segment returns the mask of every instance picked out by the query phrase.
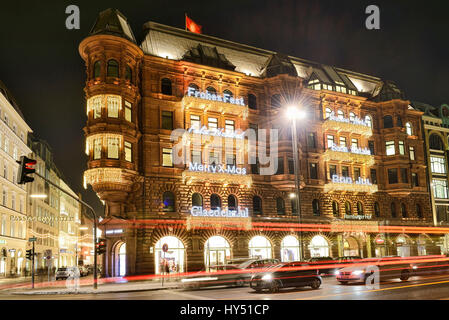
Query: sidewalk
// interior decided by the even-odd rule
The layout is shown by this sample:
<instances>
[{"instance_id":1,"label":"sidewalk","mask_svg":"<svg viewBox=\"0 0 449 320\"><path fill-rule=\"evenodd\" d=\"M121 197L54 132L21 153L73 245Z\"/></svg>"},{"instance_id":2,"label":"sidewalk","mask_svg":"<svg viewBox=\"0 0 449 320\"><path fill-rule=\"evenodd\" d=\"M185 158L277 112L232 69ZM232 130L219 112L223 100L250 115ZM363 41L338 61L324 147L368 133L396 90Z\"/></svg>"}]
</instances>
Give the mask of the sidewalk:
<instances>
[{"instance_id":1,"label":"sidewalk","mask_svg":"<svg viewBox=\"0 0 449 320\"><path fill-rule=\"evenodd\" d=\"M93 285L80 285L78 289L72 288L66 288L65 282L61 282L61 286L52 288L32 289L29 288L8 290L8 294L23 295L40 295L63 294L96 294L107 293L126 292L147 291L151 291L169 289L175 289L180 287L180 282L176 282L172 281L166 282L162 285L161 281L141 281L121 283L102 284L98 284L98 289L93 289Z\"/></svg>"}]
</instances>

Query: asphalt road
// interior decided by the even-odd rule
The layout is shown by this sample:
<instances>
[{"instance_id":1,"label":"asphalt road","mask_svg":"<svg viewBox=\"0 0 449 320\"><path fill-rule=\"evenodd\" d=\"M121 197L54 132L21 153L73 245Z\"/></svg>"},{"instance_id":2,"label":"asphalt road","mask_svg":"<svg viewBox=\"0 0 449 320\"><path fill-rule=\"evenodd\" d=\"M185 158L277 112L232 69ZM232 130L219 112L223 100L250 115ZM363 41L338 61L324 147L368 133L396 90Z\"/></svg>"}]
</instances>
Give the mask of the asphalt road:
<instances>
[{"instance_id":1,"label":"asphalt road","mask_svg":"<svg viewBox=\"0 0 449 320\"><path fill-rule=\"evenodd\" d=\"M341 285L333 278L325 278L321 288L317 290L306 288L284 289L277 293L257 293L248 287L230 288L205 288L197 290L163 290L153 291L94 294L36 295L14 295L4 292L0 292L0 299L7 300L16 300L20 299L35 300L136 300L259 300L404 300L417 299L430 300L449 299L449 274L441 275L415 276L406 281L394 280L381 282L379 289L368 289L362 284Z\"/></svg>"}]
</instances>

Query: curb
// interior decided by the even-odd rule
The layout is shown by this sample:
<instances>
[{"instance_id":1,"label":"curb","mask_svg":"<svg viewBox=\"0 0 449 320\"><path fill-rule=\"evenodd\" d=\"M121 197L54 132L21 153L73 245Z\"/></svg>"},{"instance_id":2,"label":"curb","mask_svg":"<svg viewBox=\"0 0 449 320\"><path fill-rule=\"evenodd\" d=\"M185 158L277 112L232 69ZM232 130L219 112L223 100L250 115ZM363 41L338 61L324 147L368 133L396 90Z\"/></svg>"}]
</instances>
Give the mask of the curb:
<instances>
[{"instance_id":1,"label":"curb","mask_svg":"<svg viewBox=\"0 0 449 320\"><path fill-rule=\"evenodd\" d=\"M179 286L175 286L177 287L160 287L156 288L136 289L122 290L112 291L114 290L106 291L82 291L82 290L70 292L51 292L53 291L47 292L40 291L36 292L12 292L9 294L16 295L50 295L71 294L93 294L114 293L139 292L150 291L156 291L170 289L177 289L182 288Z\"/></svg>"}]
</instances>

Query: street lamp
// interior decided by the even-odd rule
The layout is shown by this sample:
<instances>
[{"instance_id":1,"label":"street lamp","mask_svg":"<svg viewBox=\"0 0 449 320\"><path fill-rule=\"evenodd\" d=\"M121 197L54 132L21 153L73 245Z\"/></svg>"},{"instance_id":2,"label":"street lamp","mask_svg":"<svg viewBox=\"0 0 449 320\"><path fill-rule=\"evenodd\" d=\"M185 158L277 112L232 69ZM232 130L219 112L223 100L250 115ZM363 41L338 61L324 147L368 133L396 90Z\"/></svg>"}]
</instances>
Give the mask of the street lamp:
<instances>
[{"instance_id":1,"label":"street lamp","mask_svg":"<svg viewBox=\"0 0 449 320\"><path fill-rule=\"evenodd\" d=\"M300 197L300 179L299 174L300 166L299 161L298 144L296 124L297 120L303 119L306 117L306 113L304 111L293 105L287 106L287 116L292 122L292 142L294 162L295 186L296 195L290 194L291 199L295 198L295 200L298 216L298 221L300 225L301 223ZM302 232L300 228L299 233L299 260L302 261L303 259L303 249Z\"/></svg>"}]
</instances>

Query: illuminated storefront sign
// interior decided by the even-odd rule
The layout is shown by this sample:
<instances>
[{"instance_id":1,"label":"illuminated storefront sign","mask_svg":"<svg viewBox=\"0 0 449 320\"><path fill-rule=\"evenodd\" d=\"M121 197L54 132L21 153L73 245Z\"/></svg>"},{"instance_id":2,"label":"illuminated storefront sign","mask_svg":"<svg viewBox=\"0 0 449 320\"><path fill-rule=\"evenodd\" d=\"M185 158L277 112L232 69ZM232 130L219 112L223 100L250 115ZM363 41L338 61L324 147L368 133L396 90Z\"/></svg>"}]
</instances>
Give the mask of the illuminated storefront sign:
<instances>
[{"instance_id":1,"label":"illuminated storefront sign","mask_svg":"<svg viewBox=\"0 0 449 320\"><path fill-rule=\"evenodd\" d=\"M333 175L332 178L332 182L335 183L339 183L352 184L354 183L351 177L345 177L337 175ZM357 181L355 181L355 184L362 185L372 185L372 184L368 178L363 178L359 177Z\"/></svg>"},{"instance_id":2,"label":"illuminated storefront sign","mask_svg":"<svg viewBox=\"0 0 449 320\"><path fill-rule=\"evenodd\" d=\"M373 215L345 215L345 219L352 220L370 220L372 216Z\"/></svg>"},{"instance_id":3,"label":"illuminated storefront sign","mask_svg":"<svg viewBox=\"0 0 449 320\"><path fill-rule=\"evenodd\" d=\"M225 129L221 128L212 128L208 129L205 125L201 129L189 128L188 133L198 134L212 136L227 138L239 139L243 140L244 138L245 133L243 132L226 132Z\"/></svg>"},{"instance_id":4,"label":"illuminated storefront sign","mask_svg":"<svg viewBox=\"0 0 449 320\"><path fill-rule=\"evenodd\" d=\"M357 125L361 125L369 127L371 126L364 121L365 120L360 119L357 117L353 117L353 119L343 118L345 117L339 116L335 116L334 112L332 112L329 116L329 120L340 122L348 123Z\"/></svg>"},{"instance_id":5,"label":"illuminated storefront sign","mask_svg":"<svg viewBox=\"0 0 449 320\"><path fill-rule=\"evenodd\" d=\"M191 209L191 216L216 217L239 218L247 218L249 217L248 208L240 209L242 208L238 207L238 210L229 210L229 208L219 208L212 210L203 209L201 206L193 206Z\"/></svg>"},{"instance_id":6,"label":"illuminated storefront sign","mask_svg":"<svg viewBox=\"0 0 449 320\"><path fill-rule=\"evenodd\" d=\"M243 97L239 98L235 98L228 94L224 93L223 95L219 95L214 93L206 92L201 92L191 87L189 87L187 92L187 96L194 97L206 100L223 102L238 105L245 106L244 102Z\"/></svg>"},{"instance_id":7,"label":"illuminated storefront sign","mask_svg":"<svg viewBox=\"0 0 449 320\"><path fill-rule=\"evenodd\" d=\"M189 170L195 172L217 173L230 174L242 175L246 175L246 168L239 168L234 165L226 165L228 166L222 165L204 165L202 164L189 162Z\"/></svg>"},{"instance_id":8,"label":"illuminated storefront sign","mask_svg":"<svg viewBox=\"0 0 449 320\"><path fill-rule=\"evenodd\" d=\"M123 229L114 229L110 230L106 230L106 232L104 233L109 234L118 234L123 233Z\"/></svg>"},{"instance_id":9,"label":"illuminated storefront sign","mask_svg":"<svg viewBox=\"0 0 449 320\"><path fill-rule=\"evenodd\" d=\"M370 149L366 148L361 149L363 148L352 147L348 149L348 148L344 146L332 145L331 148L332 151L342 152L366 155L371 155Z\"/></svg>"}]
</instances>

